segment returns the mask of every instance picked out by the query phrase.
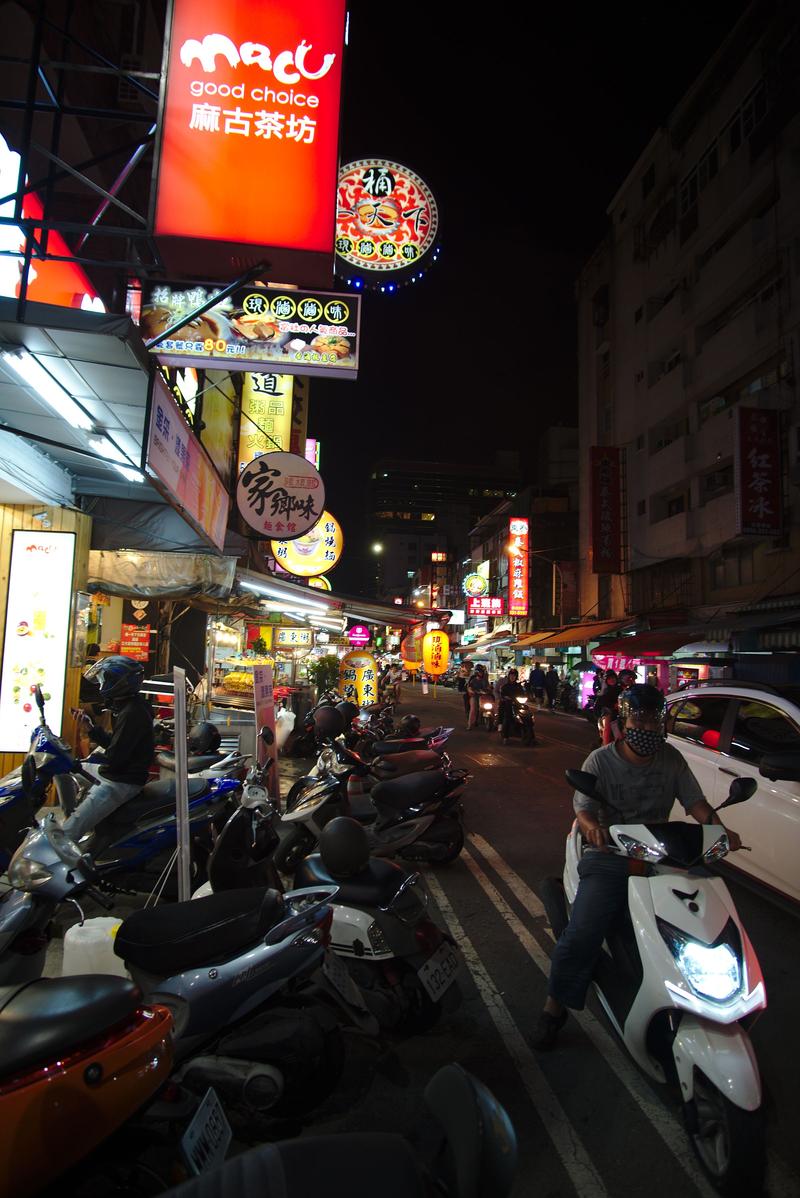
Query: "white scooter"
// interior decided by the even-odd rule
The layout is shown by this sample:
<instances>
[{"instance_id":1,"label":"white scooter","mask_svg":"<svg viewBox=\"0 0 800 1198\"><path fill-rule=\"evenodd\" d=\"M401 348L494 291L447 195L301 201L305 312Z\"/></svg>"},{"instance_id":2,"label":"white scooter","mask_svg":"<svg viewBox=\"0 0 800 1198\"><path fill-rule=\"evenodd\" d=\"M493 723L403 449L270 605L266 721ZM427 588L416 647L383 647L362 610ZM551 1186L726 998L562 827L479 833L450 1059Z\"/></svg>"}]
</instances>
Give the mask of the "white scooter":
<instances>
[{"instance_id":1,"label":"white scooter","mask_svg":"<svg viewBox=\"0 0 800 1198\"><path fill-rule=\"evenodd\" d=\"M697 1157L714 1185L726 1195L760 1194L766 1165L760 1072L746 1028L754 1013L766 1008L766 991L758 960L724 881L707 868L730 852L728 838L722 826L675 822L610 826L611 851L629 857L628 916L608 937L594 974L594 986L604 1010L634 1060L655 1081L678 1084L687 1130ZM585 844L576 821L568 835L563 880L547 878L541 893L554 934L558 937L567 925L579 882L578 866ZM568 769L567 780L578 791L605 805L594 774ZM721 808L748 800L756 790L754 779L736 778Z\"/></svg>"}]
</instances>

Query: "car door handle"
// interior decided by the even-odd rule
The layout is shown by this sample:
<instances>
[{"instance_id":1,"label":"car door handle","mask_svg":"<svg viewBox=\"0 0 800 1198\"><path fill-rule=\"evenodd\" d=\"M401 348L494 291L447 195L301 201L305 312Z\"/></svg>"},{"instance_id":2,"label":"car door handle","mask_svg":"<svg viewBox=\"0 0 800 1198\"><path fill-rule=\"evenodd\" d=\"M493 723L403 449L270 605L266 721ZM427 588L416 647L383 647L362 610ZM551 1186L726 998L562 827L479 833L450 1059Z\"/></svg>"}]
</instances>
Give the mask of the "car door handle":
<instances>
[{"instance_id":1,"label":"car door handle","mask_svg":"<svg viewBox=\"0 0 800 1198\"><path fill-rule=\"evenodd\" d=\"M719 772L735 778L742 777L734 771L727 769L724 767L719 767Z\"/></svg>"}]
</instances>

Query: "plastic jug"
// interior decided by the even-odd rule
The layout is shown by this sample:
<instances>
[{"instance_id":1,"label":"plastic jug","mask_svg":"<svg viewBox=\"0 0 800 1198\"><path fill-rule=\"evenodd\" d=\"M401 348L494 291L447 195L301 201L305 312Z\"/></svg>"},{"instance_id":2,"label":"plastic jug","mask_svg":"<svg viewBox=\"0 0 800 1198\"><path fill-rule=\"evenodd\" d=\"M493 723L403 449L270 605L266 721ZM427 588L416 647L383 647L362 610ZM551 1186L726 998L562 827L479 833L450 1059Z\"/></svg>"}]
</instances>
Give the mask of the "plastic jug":
<instances>
[{"instance_id":1,"label":"plastic jug","mask_svg":"<svg viewBox=\"0 0 800 1198\"><path fill-rule=\"evenodd\" d=\"M122 921L117 917L98 917L89 919L68 929L64 937L64 946L62 966L62 976L85 974L110 974L122 977L129 977L123 961L114 954L114 938Z\"/></svg>"}]
</instances>

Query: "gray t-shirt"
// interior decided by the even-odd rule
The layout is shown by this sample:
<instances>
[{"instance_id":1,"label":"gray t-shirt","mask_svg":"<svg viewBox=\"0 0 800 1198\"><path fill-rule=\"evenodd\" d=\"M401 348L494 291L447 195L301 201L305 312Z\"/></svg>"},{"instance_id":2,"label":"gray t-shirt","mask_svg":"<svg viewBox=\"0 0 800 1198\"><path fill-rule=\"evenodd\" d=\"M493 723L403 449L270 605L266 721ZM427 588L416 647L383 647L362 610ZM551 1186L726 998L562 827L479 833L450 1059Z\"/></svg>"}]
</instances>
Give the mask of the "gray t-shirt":
<instances>
[{"instance_id":1,"label":"gray t-shirt","mask_svg":"<svg viewBox=\"0 0 800 1198\"><path fill-rule=\"evenodd\" d=\"M572 802L576 813L582 811L595 816L603 828L615 823L637 823L660 822L668 820L674 800L678 799L687 812L704 796L700 786L681 753L671 745L665 743L647 766L632 765L623 758L615 743L596 749L587 758L581 769L598 777L598 789L610 805L611 809L576 791Z\"/></svg>"}]
</instances>

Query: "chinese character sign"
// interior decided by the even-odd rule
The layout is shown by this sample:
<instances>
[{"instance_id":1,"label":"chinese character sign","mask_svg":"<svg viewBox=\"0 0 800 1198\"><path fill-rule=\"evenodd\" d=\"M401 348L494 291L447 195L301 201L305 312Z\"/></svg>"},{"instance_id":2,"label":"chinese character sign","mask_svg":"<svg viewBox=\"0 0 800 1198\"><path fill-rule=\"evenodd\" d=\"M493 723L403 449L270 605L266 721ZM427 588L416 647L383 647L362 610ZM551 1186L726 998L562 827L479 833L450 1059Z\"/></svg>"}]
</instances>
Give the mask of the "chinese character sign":
<instances>
[{"instance_id":1,"label":"chinese character sign","mask_svg":"<svg viewBox=\"0 0 800 1198\"><path fill-rule=\"evenodd\" d=\"M462 584L465 595L474 598L484 596L488 592L489 584L488 578L479 573L475 572L465 576Z\"/></svg>"},{"instance_id":2,"label":"chinese character sign","mask_svg":"<svg viewBox=\"0 0 800 1198\"><path fill-rule=\"evenodd\" d=\"M335 566L341 555L343 547L343 536L341 527L331 513L325 511L319 521L309 532L290 540L271 540L271 551L278 565L288 573L303 577L311 577L325 574ZM314 468L307 462L309 470Z\"/></svg>"},{"instance_id":3,"label":"chinese character sign","mask_svg":"<svg viewBox=\"0 0 800 1198\"><path fill-rule=\"evenodd\" d=\"M355 703L360 707L366 707L376 702L378 697L377 680L378 675L377 664L372 654L359 650L354 650L344 655L340 663L340 691L345 699Z\"/></svg>"},{"instance_id":4,"label":"chinese character sign","mask_svg":"<svg viewBox=\"0 0 800 1198\"><path fill-rule=\"evenodd\" d=\"M229 495L196 437L189 428L160 372L156 370L153 374L149 431L145 464L148 474L155 480L159 490L163 490L174 506L220 551L224 545L229 509Z\"/></svg>"},{"instance_id":5,"label":"chinese character sign","mask_svg":"<svg viewBox=\"0 0 800 1198\"><path fill-rule=\"evenodd\" d=\"M360 297L327 292L284 291L244 286L196 318L190 314L215 294L205 287L158 284L151 288L141 311L140 330L147 342L178 324L173 334L154 345L151 351L163 365L185 366L309 375L332 376L351 379L357 378L360 310ZM292 426L296 425L301 401L296 392ZM268 383L264 382L260 394L267 394ZM300 449L304 449L305 431L303 427ZM266 372L261 377L265 379L276 376Z\"/></svg>"},{"instance_id":6,"label":"chinese character sign","mask_svg":"<svg viewBox=\"0 0 800 1198\"><path fill-rule=\"evenodd\" d=\"M527 518L511 518L509 522L508 565L509 606L508 611L510 616L527 616L529 600L529 556L528 545L529 527Z\"/></svg>"},{"instance_id":7,"label":"chinese character sign","mask_svg":"<svg viewBox=\"0 0 800 1198\"><path fill-rule=\"evenodd\" d=\"M355 267L371 272L380 272L381 279L391 278L392 272L415 267L434 245L438 228L438 209L432 193L423 180L412 171L396 163L381 159L369 159L350 163L343 167L339 176L336 235L336 249L339 273Z\"/></svg>"},{"instance_id":8,"label":"chinese character sign","mask_svg":"<svg viewBox=\"0 0 800 1198\"><path fill-rule=\"evenodd\" d=\"M237 488L237 503L240 514L249 525L269 538L278 537L288 542L309 533L320 521L324 510L325 492L323 480L314 466L298 455L276 452L262 455L249 463L242 472Z\"/></svg>"},{"instance_id":9,"label":"chinese character sign","mask_svg":"<svg viewBox=\"0 0 800 1198\"><path fill-rule=\"evenodd\" d=\"M502 596L484 596L480 597L469 597L467 600L467 614L470 616L477 616L496 617L504 615L504 600Z\"/></svg>"},{"instance_id":10,"label":"chinese character sign","mask_svg":"<svg viewBox=\"0 0 800 1198\"><path fill-rule=\"evenodd\" d=\"M243 377L239 442L238 469L240 473L248 463L264 454L277 451L289 451L292 415L293 376L289 374L246 372Z\"/></svg>"},{"instance_id":11,"label":"chinese character sign","mask_svg":"<svg viewBox=\"0 0 800 1198\"><path fill-rule=\"evenodd\" d=\"M621 543L621 464L619 447L595 447L590 448L590 519L591 533L590 542L591 568L593 573L620 573L622 568Z\"/></svg>"},{"instance_id":12,"label":"chinese character sign","mask_svg":"<svg viewBox=\"0 0 800 1198\"><path fill-rule=\"evenodd\" d=\"M314 630L296 627L277 627L275 631L275 647L279 649L294 648L312 648L314 644Z\"/></svg>"},{"instance_id":13,"label":"chinese character sign","mask_svg":"<svg viewBox=\"0 0 800 1198\"><path fill-rule=\"evenodd\" d=\"M446 672L449 660L449 639L446 632L440 629L434 629L424 635L422 644L423 660L423 669L432 676L438 676Z\"/></svg>"},{"instance_id":14,"label":"chinese character sign","mask_svg":"<svg viewBox=\"0 0 800 1198\"><path fill-rule=\"evenodd\" d=\"M362 624L356 624L348 630L347 635L350 644L357 648L362 648L368 644L371 638L371 633L368 627Z\"/></svg>"},{"instance_id":15,"label":"chinese character sign","mask_svg":"<svg viewBox=\"0 0 800 1198\"><path fill-rule=\"evenodd\" d=\"M782 531L783 507L780 434L780 413L776 410L739 407L736 412L735 471L736 515L736 533L740 535L775 536Z\"/></svg>"},{"instance_id":16,"label":"chinese character sign","mask_svg":"<svg viewBox=\"0 0 800 1198\"><path fill-rule=\"evenodd\" d=\"M343 44L346 6L344 0L270 0L270 4L255 4L250 0L171 0L172 21L165 43L166 88L158 150L159 160L154 229L155 235L291 248L330 254L333 248Z\"/></svg>"}]
</instances>

